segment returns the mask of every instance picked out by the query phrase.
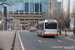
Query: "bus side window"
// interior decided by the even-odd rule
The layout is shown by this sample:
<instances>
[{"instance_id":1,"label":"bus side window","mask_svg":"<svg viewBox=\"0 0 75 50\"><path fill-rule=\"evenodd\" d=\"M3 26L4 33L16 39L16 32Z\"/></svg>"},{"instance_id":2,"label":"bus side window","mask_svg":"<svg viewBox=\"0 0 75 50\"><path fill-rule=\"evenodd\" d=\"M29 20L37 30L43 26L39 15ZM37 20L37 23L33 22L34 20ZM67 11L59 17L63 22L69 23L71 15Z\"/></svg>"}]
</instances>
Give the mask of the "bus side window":
<instances>
[{"instance_id":1,"label":"bus side window","mask_svg":"<svg viewBox=\"0 0 75 50\"><path fill-rule=\"evenodd\" d=\"M40 28L41 31L41 24L39 28Z\"/></svg>"},{"instance_id":2,"label":"bus side window","mask_svg":"<svg viewBox=\"0 0 75 50\"><path fill-rule=\"evenodd\" d=\"M42 31L44 28L44 24L42 24Z\"/></svg>"},{"instance_id":3,"label":"bus side window","mask_svg":"<svg viewBox=\"0 0 75 50\"><path fill-rule=\"evenodd\" d=\"M37 29L40 29L40 25L39 24Z\"/></svg>"}]
</instances>

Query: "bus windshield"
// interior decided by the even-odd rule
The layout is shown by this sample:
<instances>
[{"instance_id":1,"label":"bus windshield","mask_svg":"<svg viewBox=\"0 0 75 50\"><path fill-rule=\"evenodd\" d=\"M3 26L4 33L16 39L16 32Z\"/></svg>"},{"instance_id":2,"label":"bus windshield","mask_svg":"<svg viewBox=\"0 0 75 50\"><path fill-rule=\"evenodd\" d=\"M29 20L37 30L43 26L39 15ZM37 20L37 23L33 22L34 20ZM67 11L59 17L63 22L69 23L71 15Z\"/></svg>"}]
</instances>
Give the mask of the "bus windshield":
<instances>
[{"instance_id":1,"label":"bus windshield","mask_svg":"<svg viewBox=\"0 0 75 50\"><path fill-rule=\"evenodd\" d=\"M57 23L45 23L45 29L57 29Z\"/></svg>"}]
</instances>

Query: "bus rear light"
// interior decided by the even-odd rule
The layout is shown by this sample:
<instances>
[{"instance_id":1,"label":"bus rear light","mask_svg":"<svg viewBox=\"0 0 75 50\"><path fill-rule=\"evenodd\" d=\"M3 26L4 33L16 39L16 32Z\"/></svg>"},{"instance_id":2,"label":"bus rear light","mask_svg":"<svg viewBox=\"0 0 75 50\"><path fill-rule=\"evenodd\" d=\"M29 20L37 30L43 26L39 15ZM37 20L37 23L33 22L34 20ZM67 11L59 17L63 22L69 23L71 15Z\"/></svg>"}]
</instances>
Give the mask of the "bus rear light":
<instances>
[{"instance_id":1,"label":"bus rear light","mask_svg":"<svg viewBox=\"0 0 75 50\"><path fill-rule=\"evenodd\" d=\"M59 31L58 28L57 31Z\"/></svg>"},{"instance_id":2,"label":"bus rear light","mask_svg":"<svg viewBox=\"0 0 75 50\"><path fill-rule=\"evenodd\" d=\"M50 24L49 22L48 24Z\"/></svg>"},{"instance_id":3,"label":"bus rear light","mask_svg":"<svg viewBox=\"0 0 75 50\"><path fill-rule=\"evenodd\" d=\"M45 30L46 29L42 30L45 31Z\"/></svg>"}]
</instances>

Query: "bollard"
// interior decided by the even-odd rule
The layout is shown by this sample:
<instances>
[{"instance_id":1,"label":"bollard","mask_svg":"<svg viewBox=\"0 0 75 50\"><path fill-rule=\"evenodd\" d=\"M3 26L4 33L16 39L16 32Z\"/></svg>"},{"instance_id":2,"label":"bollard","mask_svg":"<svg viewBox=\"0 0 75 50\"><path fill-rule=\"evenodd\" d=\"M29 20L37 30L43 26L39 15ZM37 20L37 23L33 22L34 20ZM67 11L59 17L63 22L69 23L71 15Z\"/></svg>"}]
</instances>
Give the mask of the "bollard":
<instances>
[{"instance_id":1,"label":"bollard","mask_svg":"<svg viewBox=\"0 0 75 50\"><path fill-rule=\"evenodd\" d=\"M2 49L0 49L0 50L4 50Z\"/></svg>"},{"instance_id":2,"label":"bollard","mask_svg":"<svg viewBox=\"0 0 75 50\"><path fill-rule=\"evenodd\" d=\"M13 48L10 49L13 50Z\"/></svg>"},{"instance_id":3,"label":"bollard","mask_svg":"<svg viewBox=\"0 0 75 50\"><path fill-rule=\"evenodd\" d=\"M59 30L60 36L61 34L61 30Z\"/></svg>"},{"instance_id":4,"label":"bollard","mask_svg":"<svg viewBox=\"0 0 75 50\"><path fill-rule=\"evenodd\" d=\"M65 29L65 36L67 36L66 31Z\"/></svg>"}]
</instances>

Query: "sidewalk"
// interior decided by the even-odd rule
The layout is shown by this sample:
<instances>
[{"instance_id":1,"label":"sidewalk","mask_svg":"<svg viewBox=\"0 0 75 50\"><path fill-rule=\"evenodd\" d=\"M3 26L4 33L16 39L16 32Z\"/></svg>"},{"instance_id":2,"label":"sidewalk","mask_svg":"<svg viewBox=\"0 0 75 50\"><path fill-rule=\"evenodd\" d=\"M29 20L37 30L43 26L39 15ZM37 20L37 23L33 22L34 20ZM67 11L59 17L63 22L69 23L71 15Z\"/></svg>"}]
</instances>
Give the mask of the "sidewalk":
<instances>
[{"instance_id":1,"label":"sidewalk","mask_svg":"<svg viewBox=\"0 0 75 50\"><path fill-rule=\"evenodd\" d=\"M14 37L15 31L3 31L5 32L1 31L0 32L0 49L7 50L11 50L12 46L13 39ZM13 50L21 50L20 47L21 49L18 37L18 36L17 34L15 41L15 48L14 46L15 49Z\"/></svg>"},{"instance_id":2,"label":"sidewalk","mask_svg":"<svg viewBox=\"0 0 75 50\"><path fill-rule=\"evenodd\" d=\"M67 36L73 37L71 36L73 36L73 32L66 32ZM65 35L65 31L62 31L61 34L64 35Z\"/></svg>"}]
</instances>

